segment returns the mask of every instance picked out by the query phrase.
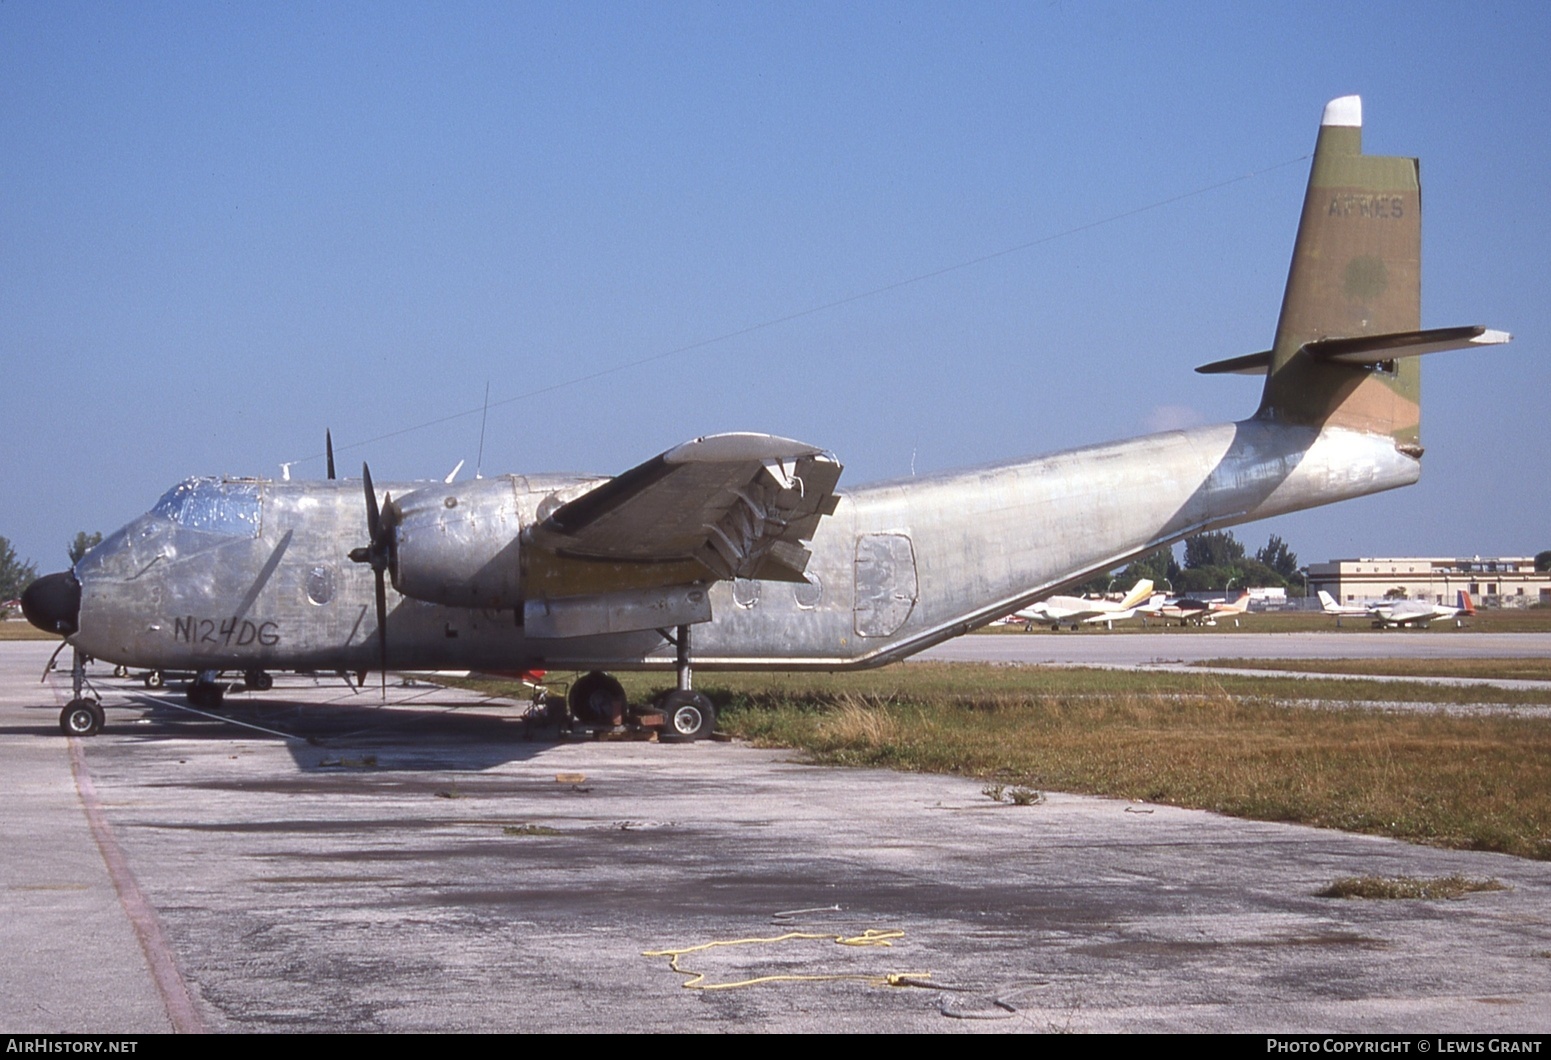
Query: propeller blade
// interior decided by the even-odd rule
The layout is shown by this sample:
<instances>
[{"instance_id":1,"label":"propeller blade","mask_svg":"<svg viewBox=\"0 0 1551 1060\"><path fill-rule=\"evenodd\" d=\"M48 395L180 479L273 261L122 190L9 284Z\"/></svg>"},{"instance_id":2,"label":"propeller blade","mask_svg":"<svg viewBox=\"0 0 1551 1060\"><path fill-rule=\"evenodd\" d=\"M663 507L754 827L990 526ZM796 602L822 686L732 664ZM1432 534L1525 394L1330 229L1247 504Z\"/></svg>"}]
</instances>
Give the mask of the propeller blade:
<instances>
[{"instance_id":1,"label":"propeller blade","mask_svg":"<svg viewBox=\"0 0 1551 1060\"><path fill-rule=\"evenodd\" d=\"M336 480L336 474L333 445L332 444L331 431L326 429L327 478L330 480Z\"/></svg>"},{"instance_id":2,"label":"propeller blade","mask_svg":"<svg viewBox=\"0 0 1551 1060\"><path fill-rule=\"evenodd\" d=\"M381 691L382 697L385 701L386 689L386 671L388 656L386 616L385 574L383 570L379 569L375 573L375 589L376 611L380 657Z\"/></svg>"},{"instance_id":3,"label":"propeller blade","mask_svg":"<svg viewBox=\"0 0 1551 1060\"><path fill-rule=\"evenodd\" d=\"M366 504L369 540L367 546L354 548L349 554L351 561L369 564L373 570L382 696L386 699L386 670L388 662L386 580L386 573L391 561L393 524L397 522L397 510L393 508L391 493L386 496L384 507L379 507L368 465L363 461L362 473ZM385 509L390 518L383 519Z\"/></svg>"},{"instance_id":4,"label":"propeller blade","mask_svg":"<svg viewBox=\"0 0 1551 1060\"><path fill-rule=\"evenodd\" d=\"M367 509L368 529L371 547L375 550L378 544L381 530L380 510L372 482L368 465L363 461L363 478ZM377 561L374 556L373 567L377 569Z\"/></svg>"}]
</instances>

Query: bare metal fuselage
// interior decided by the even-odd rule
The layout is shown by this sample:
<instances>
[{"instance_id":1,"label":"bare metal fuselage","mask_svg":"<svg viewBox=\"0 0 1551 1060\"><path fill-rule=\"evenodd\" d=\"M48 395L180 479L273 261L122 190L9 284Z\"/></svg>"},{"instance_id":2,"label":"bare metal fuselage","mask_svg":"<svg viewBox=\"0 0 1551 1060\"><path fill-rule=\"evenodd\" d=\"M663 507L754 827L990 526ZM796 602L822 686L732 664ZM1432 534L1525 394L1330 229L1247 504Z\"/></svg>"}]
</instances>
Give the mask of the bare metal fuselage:
<instances>
[{"instance_id":1,"label":"bare metal fuselage","mask_svg":"<svg viewBox=\"0 0 1551 1060\"><path fill-rule=\"evenodd\" d=\"M361 482L189 481L90 553L71 571L39 578L22 595L23 610L36 626L68 636L79 650L112 662L174 670L634 669L678 666L685 734L702 729L710 704L693 699L689 667L839 669L887 664L1028 605L1130 558L1197 533L1408 485L1420 477L1421 355L1506 342L1510 335L1480 326L1421 328L1420 170L1416 159L1363 154L1361 100L1343 96L1325 105L1272 349L1203 366L1200 372L1264 374L1259 410L1248 421L1151 436L972 470L836 492L839 462L814 446L761 434L714 435L681 444L613 478L539 476L393 486L391 503L375 491L364 468ZM67 732L88 733L102 724L95 703L75 703L60 719ZM623 693L596 679L587 690L612 703Z\"/></svg>"},{"instance_id":2,"label":"bare metal fuselage","mask_svg":"<svg viewBox=\"0 0 1551 1060\"><path fill-rule=\"evenodd\" d=\"M692 628L696 667L845 669L890 663L1012 611L1102 569L1190 534L1407 485L1418 478L1421 464L1386 435L1256 420L1155 435L973 470L864 487L844 495L813 537L806 583L731 581L708 582L713 618ZM98 659L135 666L185 670L370 669L379 665L372 571L347 557L364 536L365 506L359 482L244 482L258 513L239 534L187 527L153 511L133 522L88 554L74 570L81 587L80 627L71 642ZM541 639L527 634L515 609L484 610L431 603L388 590L389 665L402 669L641 669L673 666L674 649L658 631ZM388 486L395 497L448 500L477 515L463 532L516 540L553 504L582 494L604 480L590 477L510 476L459 484L425 483ZM522 572L514 560L509 579L520 587Z\"/></svg>"}]
</instances>

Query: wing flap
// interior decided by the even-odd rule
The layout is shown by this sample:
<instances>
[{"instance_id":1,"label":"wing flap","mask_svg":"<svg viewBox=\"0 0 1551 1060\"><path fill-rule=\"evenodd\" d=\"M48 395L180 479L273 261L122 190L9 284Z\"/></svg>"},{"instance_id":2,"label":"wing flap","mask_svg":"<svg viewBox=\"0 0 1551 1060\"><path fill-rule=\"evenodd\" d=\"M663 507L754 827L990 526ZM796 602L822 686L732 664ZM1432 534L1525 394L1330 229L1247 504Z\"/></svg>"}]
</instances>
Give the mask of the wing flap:
<instances>
[{"instance_id":1,"label":"wing flap","mask_svg":"<svg viewBox=\"0 0 1551 1060\"><path fill-rule=\"evenodd\" d=\"M821 519L836 509L835 489L842 467L831 454L803 443L762 434L726 434L705 437L677 446L560 507L534 530L534 543L567 558L632 563L698 562L712 580L738 577L801 581L810 554L801 544L812 539Z\"/></svg>"}]
</instances>

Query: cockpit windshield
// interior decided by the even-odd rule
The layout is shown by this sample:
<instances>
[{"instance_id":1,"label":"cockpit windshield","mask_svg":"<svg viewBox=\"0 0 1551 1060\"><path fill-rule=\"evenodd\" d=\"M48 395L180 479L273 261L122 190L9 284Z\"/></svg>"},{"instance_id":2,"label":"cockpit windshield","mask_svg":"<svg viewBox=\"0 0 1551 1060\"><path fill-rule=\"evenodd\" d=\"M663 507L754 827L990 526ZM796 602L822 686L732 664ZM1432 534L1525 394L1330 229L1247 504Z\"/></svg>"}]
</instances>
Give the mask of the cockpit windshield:
<instances>
[{"instance_id":1,"label":"cockpit windshield","mask_svg":"<svg viewBox=\"0 0 1551 1060\"><path fill-rule=\"evenodd\" d=\"M195 478L184 481L167 492L152 509L154 513L165 516L182 527L207 533L253 538L260 536L261 492L258 484L235 482L212 478Z\"/></svg>"}]
</instances>

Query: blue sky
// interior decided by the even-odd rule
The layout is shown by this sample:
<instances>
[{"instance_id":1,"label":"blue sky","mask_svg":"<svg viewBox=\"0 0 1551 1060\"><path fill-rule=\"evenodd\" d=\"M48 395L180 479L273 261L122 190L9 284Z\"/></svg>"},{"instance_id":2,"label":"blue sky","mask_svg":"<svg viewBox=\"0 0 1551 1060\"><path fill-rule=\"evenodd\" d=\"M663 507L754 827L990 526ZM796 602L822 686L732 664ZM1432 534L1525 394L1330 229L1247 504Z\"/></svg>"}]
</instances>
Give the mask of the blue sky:
<instances>
[{"instance_id":1,"label":"blue sky","mask_svg":"<svg viewBox=\"0 0 1551 1060\"><path fill-rule=\"evenodd\" d=\"M441 476L479 449L480 400L491 386L483 472L620 471L684 439L721 430L767 430L831 448L846 463L845 486L1248 415L1259 396L1254 379L1197 377L1195 365L1269 346L1321 106L1334 95L1363 95L1367 151L1421 156L1425 196L1423 326L1487 323L1516 333L1509 348L1429 357L1424 367L1424 480L1407 490L1239 529L1252 548L1279 532L1305 561L1373 554L1529 554L1551 547L1547 264L1551 251L1551 7L1543 4L449 4L86 4L0 3L0 415L10 440L0 464L0 533L43 570L57 569L76 530L113 530L189 474L278 475L282 460L319 477L325 426L351 475L368 459L378 480Z\"/></svg>"}]
</instances>

